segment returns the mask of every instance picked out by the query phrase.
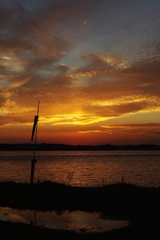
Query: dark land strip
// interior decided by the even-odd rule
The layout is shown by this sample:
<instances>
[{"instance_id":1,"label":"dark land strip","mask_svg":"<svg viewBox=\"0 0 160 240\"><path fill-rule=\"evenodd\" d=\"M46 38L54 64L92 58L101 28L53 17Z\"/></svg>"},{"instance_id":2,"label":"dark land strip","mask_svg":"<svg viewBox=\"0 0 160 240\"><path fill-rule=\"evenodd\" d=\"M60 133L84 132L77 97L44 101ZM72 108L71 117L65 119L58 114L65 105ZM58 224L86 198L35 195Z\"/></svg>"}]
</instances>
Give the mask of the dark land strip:
<instances>
[{"instance_id":1,"label":"dark land strip","mask_svg":"<svg viewBox=\"0 0 160 240\"><path fill-rule=\"evenodd\" d=\"M103 151L108 150L106 151L125 150L145 150L143 151L150 150L160 150L160 145L151 145L147 144L133 145L112 145L110 144L92 146L94 145L76 145L56 144L47 144L43 143L41 144L37 144L36 146L36 150L39 151L75 151L81 151L79 150L86 151ZM33 144L0 144L0 151L34 151L35 149L35 145Z\"/></svg>"},{"instance_id":2,"label":"dark land strip","mask_svg":"<svg viewBox=\"0 0 160 240\"><path fill-rule=\"evenodd\" d=\"M67 210L71 211L78 210L92 212L100 212L106 214L109 219L122 219L127 220L130 222L129 226L108 232L102 233L95 233L89 234L77 233L73 231L62 231L37 227L20 223L0 222L0 239L26 239L86 239L146 239L160 239L160 188L148 188L140 187L129 184L115 184L96 188L74 187L64 185L50 182L31 184L8 182L0 182L0 205L3 206L21 209L30 209L46 211L47 210L53 210L60 211Z\"/></svg>"}]
</instances>

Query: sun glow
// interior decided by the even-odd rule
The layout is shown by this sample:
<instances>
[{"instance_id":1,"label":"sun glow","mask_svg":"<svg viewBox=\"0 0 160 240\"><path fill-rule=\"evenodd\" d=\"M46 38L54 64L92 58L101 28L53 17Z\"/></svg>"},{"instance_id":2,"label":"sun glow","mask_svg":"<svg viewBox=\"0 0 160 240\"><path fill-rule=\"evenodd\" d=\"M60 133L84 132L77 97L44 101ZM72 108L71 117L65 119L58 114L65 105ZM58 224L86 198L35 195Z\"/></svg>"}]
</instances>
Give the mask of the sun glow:
<instances>
[{"instance_id":1,"label":"sun glow","mask_svg":"<svg viewBox=\"0 0 160 240\"><path fill-rule=\"evenodd\" d=\"M40 124L50 124L54 126L57 125L88 125L100 122L105 121L110 118L104 117L94 116L88 115L88 116L81 114L66 114L62 115L57 115L45 117L41 117L40 120Z\"/></svg>"}]
</instances>

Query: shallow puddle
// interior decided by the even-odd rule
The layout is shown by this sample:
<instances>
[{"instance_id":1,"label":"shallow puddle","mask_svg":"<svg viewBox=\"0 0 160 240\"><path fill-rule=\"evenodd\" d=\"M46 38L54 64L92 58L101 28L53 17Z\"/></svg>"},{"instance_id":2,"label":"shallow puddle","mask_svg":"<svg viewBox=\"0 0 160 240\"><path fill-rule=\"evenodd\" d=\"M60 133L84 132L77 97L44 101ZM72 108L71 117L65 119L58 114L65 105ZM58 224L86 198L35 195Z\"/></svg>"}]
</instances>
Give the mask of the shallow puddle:
<instances>
[{"instance_id":1,"label":"shallow puddle","mask_svg":"<svg viewBox=\"0 0 160 240\"><path fill-rule=\"evenodd\" d=\"M103 215L103 219L100 213L93 212L93 213L78 211L47 211L43 212L41 211L19 210L10 208L0 207L0 220L5 221L16 222L20 222L28 224L32 224L36 226L39 226L48 228L68 230L73 230L79 232L87 232L85 233L94 232L100 232L109 231L109 230L121 228L128 225L128 221L116 220L112 220L106 219Z\"/></svg>"}]
</instances>

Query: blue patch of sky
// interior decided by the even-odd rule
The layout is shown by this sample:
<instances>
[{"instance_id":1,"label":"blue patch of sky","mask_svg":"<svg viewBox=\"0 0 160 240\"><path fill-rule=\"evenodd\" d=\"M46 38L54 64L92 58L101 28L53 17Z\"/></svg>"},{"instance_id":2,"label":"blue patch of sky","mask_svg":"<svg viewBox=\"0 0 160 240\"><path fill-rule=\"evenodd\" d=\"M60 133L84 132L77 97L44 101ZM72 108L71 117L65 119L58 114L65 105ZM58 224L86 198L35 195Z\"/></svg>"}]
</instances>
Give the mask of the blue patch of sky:
<instances>
[{"instance_id":1,"label":"blue patch of sky","mask_svg":"<svg viewBox=\"0 0 160 240\"><path fill-rule=\"evenodd\" d=\"M47 2L46 0L17 0L17 2L21 5L27 10L31 12L35 10L35 8L36 8Z\"/></svg>"},{"instance_id":2,"label":"blue patch of sky","mask_svg":"<svg viewBox=\"0 0 160 240\"><path fill-rule=\"evenodd\" d=\"M6 87L10 85L10 82L5 78L2 79L1 77L0 82L0 86L5 86Z\"/></svg>"},{"instance_id":3,"label":"blue patch of sky","mask_svg":"<svg viewBox=\"0 0 160 240\"><path fill-rule=\"evenodd\" d=\"M36 74L42 76L40 77L47 78L52 77L52 78L56 76L58 73L58 71L54 66L53 69L38 69L36 72Z\"/></svg>"},{"instance_id":4,"label":"blue patch of sky","mask_svg":"<svg viewBox=\"0 0 160 240\"><path fill-rule=\"evenodd\" d=\"M137 56L139 49L143 43L150 40L148 35L153 36L152 34L155 30L154 26L157 21L159 21L158 9L157 9L160 5L160 1L153 1L152 4L149 0L147 1L140 1L130 2L126 6L122 5L119 10L119 8L111 8L111 11L106 13L106 8L102 9L102 7L93 18L88 19L85 26L87 30L81 28L81 31L78 32L76 36L82 40L71 49L71 50L60 62L71 65L75 67L81 67L85 65L84 60L80 59L80 54L98 54L99 50L103 53L103 51L115 53L119 53L126 52L128 48L132 47L137 48L137 52L136 50L134 55L127 56L134 61ZM88 30L89 34L84 35ZM75 29L78 26L74 26Z\"/></svg>"},{"instance_id":5,"label":"blue patch of sky","mask_svg":"<svg viewBox=\"0 0 160 240\"><path fill-rule=\"evenodd\" d=\"M67 52L67 53L61 60L56 63L59 65L64 64L69 67L70 67L70 71L73 71L74 68L79 68L84 66L84 59L83 61L80 57L80 53L77 50L77 46L74 46L71 50Z\"/></svg>"},{"instance_id":6,"label":"blue patch of sky","mask_svg":"<svg viewBox=\"0 0 160 240\"><path fill-rule=\"evenodd\" d=\"M74 24L72 17L67 19L63 23L63 30L66 27L73 37L74 38L80 39L79 43L73 43L73 46L61 60L57 64L64 64L68 66L76 68L82 67L87 63L80 58L81 54L99 54L99 49L102 53L105 51L109 51L115 53L121 53L126 51L129 47L133 46L137 46L147 39L148 41L148 34L155 30L153 27L156 21L159 22L159 16L160 0L145 0L135 1L126 1L125 4L118 4L118 7L115 7L114 4L106 4L102 1L103 4L100 4L100 9L95 9L93 5L91 8L91 11L96 12L88 20L85 14L78 23ZM27 9L33 11L37 7L46 3L50 3L50 1L41 0L41 1L38 0L30 1L22 1ZM65 35L67 31L59 32L60 35ZM77 31L78 25L82 27ZM83 27L83 23L87 20L86 24ZM136 58L132 54L131 58ZM46 74L46 72L41 74ZM156 14L156 16L152 14Z\"/></svg>"},{"instance_id":7,"label":"blue patch of sky","mask_svg":"<svg viewBox=\"0 0 160 240\"><path fill-rule=\"evenodd\" d=\"M63 0L17 0L18 3L24 7L24 9L28 11L29 12L36 14L37 9L43 9L48 8L48 6L58 3L58 5L61 1L63 4Z\"/></svg>"},{"instance_id":8,"label":"blue patch of sky","mask_svg":"<svg viewBox=\"0 0 160 240\"><path fill-rule=\"evenodd\" d=\"M5 40L11 38L13 36L13 32L11 31L10 30L10 29L5 28L1 28L0 31L0 39Z\"/></svg>"}]
</instances>

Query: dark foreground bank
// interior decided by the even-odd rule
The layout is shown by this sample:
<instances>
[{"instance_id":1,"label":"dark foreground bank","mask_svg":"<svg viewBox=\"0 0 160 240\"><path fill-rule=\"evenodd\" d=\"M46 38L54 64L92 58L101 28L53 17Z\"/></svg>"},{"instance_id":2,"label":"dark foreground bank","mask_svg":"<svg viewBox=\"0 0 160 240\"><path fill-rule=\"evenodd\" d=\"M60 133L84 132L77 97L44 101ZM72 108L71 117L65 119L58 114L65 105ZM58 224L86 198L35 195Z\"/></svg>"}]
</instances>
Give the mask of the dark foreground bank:
<instances>
[{"instance_id":1,"label":"dark foreground bank","mask_svg":"<svg viewBox=\"0 0 160 240\"><path fill-rule=\"evenodd\" d=\"M68 210L72 211L76 210L89 211L95 211L105 213L109 218L130 220L130 225L121 229L114 230L106 233L98 233L88 234L78 233L71 231L63 231L43 228L17 223L4 222L0 221L0 239L60 239L160 239L160 189L156 188L143 188L128 184L117 184L96 188L72 187L49 182L39 183L31 185L29 184L17 184L13 182L6 183L2 182L0 184L0 205L15 208L24 209L49 210Z\"/></svg>"}]
</instances>

